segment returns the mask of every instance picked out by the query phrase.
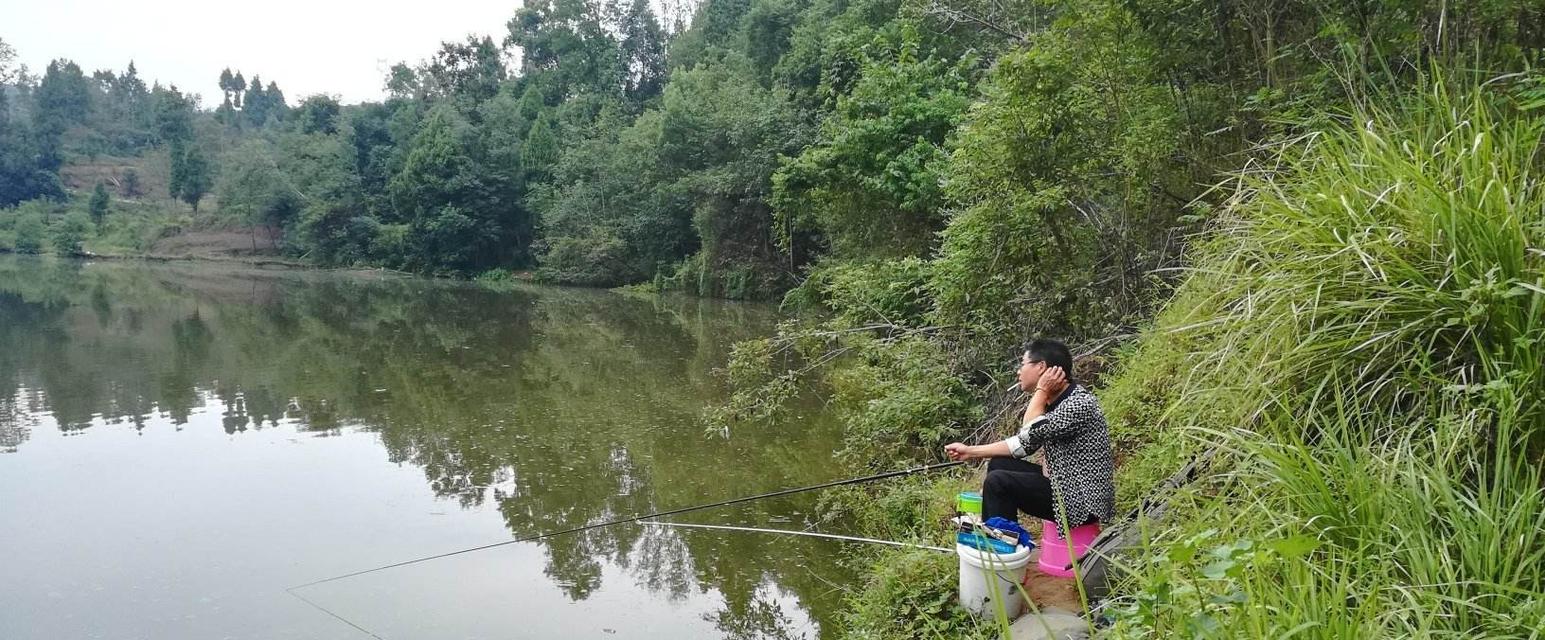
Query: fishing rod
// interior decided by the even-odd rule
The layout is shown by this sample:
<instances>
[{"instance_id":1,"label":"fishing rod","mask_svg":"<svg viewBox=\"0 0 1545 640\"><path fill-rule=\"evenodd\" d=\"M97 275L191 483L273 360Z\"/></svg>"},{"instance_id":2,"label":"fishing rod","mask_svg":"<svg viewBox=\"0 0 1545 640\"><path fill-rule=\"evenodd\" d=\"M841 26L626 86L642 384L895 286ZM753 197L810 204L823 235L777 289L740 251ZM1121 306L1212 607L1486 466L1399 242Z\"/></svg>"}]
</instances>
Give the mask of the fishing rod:
<instances>
[{"instance_id":1,"label":"fishing rod","mask_svg":"<svg viewBox=\"0 0 1545 640\"><path fill-rule=\"evenodd\" d=\"M657 519L663 517L746 502L828 488L870 482L878 480L953 467L965 464L965 460L925 465L907 469L795 488L787 489L700 505L666 510L648 514L641 514L605 522L579 526L566 529L419 558L340 575L286 588L293 596L295 590L409 565L513 544L536 541L552 537L640 521Z\"/></svg>"},{"instance_id":2,"label":"fishing rod","mask_svg":"<svg viewBox=\"0 0 1545 640\"><path fill-rule=\"evenodd\" d=\"M638 524L668 527L693 528L734 531L805 536L846 541L871 543L902 547L948 552L953 549L942 547L894 541L797 530L757 528L751 527L656 521L640 521Z\"/></svg>"}]
</instances>

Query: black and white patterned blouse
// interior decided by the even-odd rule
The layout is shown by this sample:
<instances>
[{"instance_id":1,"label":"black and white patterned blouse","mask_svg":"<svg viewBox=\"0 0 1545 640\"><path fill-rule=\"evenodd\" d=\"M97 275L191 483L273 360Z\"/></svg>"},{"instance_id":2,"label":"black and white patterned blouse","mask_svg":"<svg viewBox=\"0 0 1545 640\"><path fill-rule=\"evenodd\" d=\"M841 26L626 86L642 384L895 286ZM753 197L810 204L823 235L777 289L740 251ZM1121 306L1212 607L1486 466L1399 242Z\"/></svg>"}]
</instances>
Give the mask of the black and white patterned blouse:
<instances>
[{"instance_id":1,"label":"black and white patterned blouse","mask_svg":"<svg viewBox=\"0 0 1545 640\"><path fill-rule=\"evenodd\" d=\"M1046 413L1025 423L1019 432L1006 440L1014 457L1025 459L1044 446L1046 466L1056 500L1064 506L1068 522L1074 526L1084 523L1092 516L1107 524L1112 519L1114 510L1113 454L1106 420L1096 397L1081 385L1071 385L1048 409Z\"/></svg>"}]
</instances>

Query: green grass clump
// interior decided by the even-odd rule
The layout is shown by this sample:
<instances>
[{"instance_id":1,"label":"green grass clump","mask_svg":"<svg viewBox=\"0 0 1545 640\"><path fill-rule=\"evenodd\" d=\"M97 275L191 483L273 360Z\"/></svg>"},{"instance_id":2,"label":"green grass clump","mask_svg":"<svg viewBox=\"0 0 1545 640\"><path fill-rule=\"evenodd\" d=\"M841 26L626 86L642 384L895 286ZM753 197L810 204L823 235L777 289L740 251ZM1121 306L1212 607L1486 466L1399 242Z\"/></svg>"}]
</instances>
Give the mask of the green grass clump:
<instances>
[{"instance_id":1,"label":"green grass clump","mask_svg":"<svg viewBox=\"0 0 1545 640\"><path fill-rule=\"evenodd\" d=\"M956 555L924 550L886 551L875 564L867 585L852 597L843 620L844 637L863 640L962 639L984 639L998 637L998 628L989 617L975 618L958 604L958 560Z\"/></svg>"},{"instance_id":2,"label":"green grass clump","mask_svg":"<svg viewBox=\"0 0 1545 640\"><path fill-rule=\"evenodd\" d=\"M1109 394L1118 414L1161 424L1144 442L1184 439L1216 445L1222 454L1211 475L1177 499L1169 526L1154 530L1118 605L1117 637L1545 637L1545 491L1540 467L1545 438L1545 184L1541 183L1542 117L1518 108L1499 84L1457 95L1438 83L1429 93L1365 109L1337 127L1290 141L1273 156L1276 162L1238 175L1235 196L1176 300ZM1119 409L1145 400L1159 402L1148 410Z\"/></svg>"}]
</instances>

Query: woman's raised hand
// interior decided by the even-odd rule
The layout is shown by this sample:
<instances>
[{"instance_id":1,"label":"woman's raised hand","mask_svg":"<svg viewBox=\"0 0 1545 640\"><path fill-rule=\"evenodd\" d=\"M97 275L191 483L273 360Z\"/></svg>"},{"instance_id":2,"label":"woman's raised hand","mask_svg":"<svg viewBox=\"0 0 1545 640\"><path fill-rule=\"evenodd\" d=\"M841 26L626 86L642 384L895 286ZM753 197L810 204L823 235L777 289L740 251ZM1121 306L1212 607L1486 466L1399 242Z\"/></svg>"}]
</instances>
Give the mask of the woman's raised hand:
<instances>
[{"instance_id":1,"label":"woman's raised hand","mask_svg":"<svg viewBox=\"0 0 1545 640\"><path fill-rule=\"evenodd\" d=\"M1037 389L1046 391L1054 396L1060 393L1067 385L1065 371L1060 367L1048 367L1041 375L1036 384Z\"/></svg>"}]
</instances>

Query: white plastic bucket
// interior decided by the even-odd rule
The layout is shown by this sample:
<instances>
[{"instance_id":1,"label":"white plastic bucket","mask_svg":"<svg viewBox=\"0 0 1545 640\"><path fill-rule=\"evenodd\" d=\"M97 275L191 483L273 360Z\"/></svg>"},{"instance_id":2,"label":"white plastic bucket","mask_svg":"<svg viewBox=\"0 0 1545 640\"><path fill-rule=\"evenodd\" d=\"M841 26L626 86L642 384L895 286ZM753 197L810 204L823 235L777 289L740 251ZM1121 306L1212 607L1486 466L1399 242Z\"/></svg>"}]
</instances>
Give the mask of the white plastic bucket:
<instances>
[{"instance_id":1,"label":"white plastic bucket","mask_svg":"<svg viewBox=\"0 0 1545 640\"><path fill-rule=\"evenodd\" d=\"M1020 583L1030 556L1030 548L1018 547L1014 553L1002 554L977 549L957 543L956 549L959 560L959 594L961 606L976 614L993 615L1001 603L1009 618L1019 616L1024 604Z\"/></svg>"}]
</instances>

